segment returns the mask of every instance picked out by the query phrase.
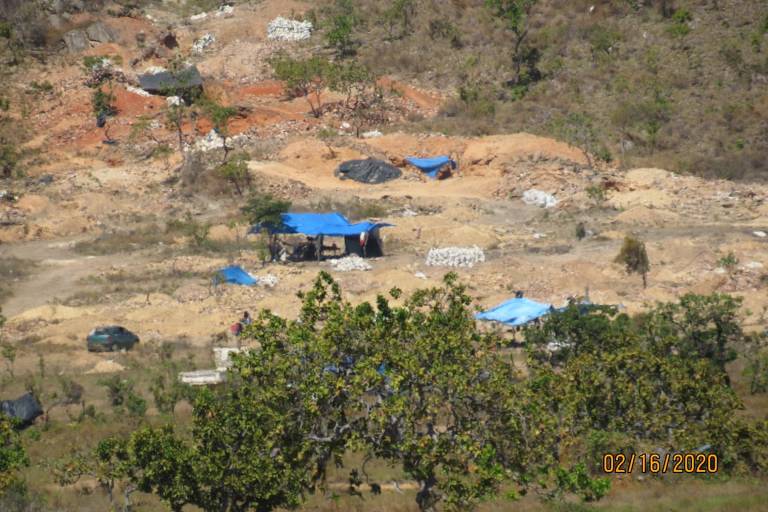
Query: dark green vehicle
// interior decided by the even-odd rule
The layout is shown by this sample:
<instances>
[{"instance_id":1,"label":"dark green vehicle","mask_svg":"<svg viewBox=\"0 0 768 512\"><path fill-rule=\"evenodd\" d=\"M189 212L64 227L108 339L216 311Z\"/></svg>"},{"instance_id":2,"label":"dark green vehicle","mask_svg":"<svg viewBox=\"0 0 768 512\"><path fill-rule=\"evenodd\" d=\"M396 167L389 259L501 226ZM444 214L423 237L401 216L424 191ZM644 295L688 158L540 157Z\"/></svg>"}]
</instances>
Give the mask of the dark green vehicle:
<instances>
[{"instance_id":1,"label":"dark green vehicle","mask_svg":"<svg viewBox=\"0 0 768 512\"><path fill-rule=\"evenodd\" d=\"M135 344L139 342L139 337L121 326L107 326L103 327L99 327L90 332L87 338L87 347L89 351L114 351L123 349L128 350L132 348Z\"/></svg>"}]
</instances>

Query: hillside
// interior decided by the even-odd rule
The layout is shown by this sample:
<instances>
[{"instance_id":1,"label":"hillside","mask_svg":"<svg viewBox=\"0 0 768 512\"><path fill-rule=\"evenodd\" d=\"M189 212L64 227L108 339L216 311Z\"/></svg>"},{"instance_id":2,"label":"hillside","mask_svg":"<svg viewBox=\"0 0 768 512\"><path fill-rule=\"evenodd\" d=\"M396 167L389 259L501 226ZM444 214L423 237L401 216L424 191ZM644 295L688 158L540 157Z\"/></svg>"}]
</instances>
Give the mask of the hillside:
<instances>
[{"instance_id":1,"label":"hillside","mask_svg":"<svg viewBox=\"0 0 768 512\"><path fill-rule=\"evenodd\" d=\"M763 0L391 0L246 0L231 2L212 0L0 1L0 400L34 392L46 413L17 434L0 417L0 511L195 510L419 510L544 511L767 510L768 420L768 6ZM281 234L272 260L268 232L251 228L280 225L283 212L344 214L351 222L372 221L385 255L362 259L338 257L366 237L327 235L327 258L290 261L288 255L319 234ZM600 458L608 451L674 453L709 446L721 463L719 475L604 474ZM243 346L257 354L229 373L234 382L260 385L215 387L198 395L179 381L179 372L218 367L211 348ZM519 291L547 312L527 329L475 320L474 314L509 300ZM137 347L109 352L87 351L86 338L96 327L123 326L141 338ZM340 178L342 163L375 158L392 179L375 184ZM407 160L440 156L454 160L434 180ZM258 281L254 287L221 282L221 269L238 265ZM245 311L258 325L237 338L230 330ZM255 496L262 506L237 504L226 492ZM318 288L331 275L344 300ZM587 348L557 353L566 337ZM347 418L377 411L365 428ZM150 445L99 443L111 437ZM440 408L456 406L460 421ZM367 367L344 368L350 358Z\"/></svg>"}]
</instances>

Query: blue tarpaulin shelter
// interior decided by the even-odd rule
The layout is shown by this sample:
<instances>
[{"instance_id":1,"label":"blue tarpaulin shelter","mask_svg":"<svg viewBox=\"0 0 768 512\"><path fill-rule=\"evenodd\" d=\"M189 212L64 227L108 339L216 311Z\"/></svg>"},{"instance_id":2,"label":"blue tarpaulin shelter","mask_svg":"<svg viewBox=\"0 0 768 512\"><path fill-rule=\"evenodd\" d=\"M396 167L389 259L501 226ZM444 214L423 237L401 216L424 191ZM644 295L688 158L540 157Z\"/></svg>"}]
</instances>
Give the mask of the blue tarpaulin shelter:
<instances>
[{"instance_id":1,"label":"blue tarpaulin shelter","mask_svg":"<svg viewBox=\"0 0 768 512\"><path fill-rule=\"evenodd\" d=\"M242 268L238 266L229 266L218 271L214 279L214 283L217 284L224 282L242 285L251 286L256 284L258 280L252 276Z\"/></svg>"},{"instance_id":2,"label":"blue tarpaulin shelter","mask_svg":"<svg viewBox=\"0 0 768 512\"><path fill-rule=\"evenodd\" d=\"M447 156L437 156L439 157L427 158L406 157L406 161L418 168L432 178L436 178L439 170L449 163L452 169L456 169L457 163Z\"/></svg>"},{"instance_id":3,"label":"blue tarpaulin shelter","mask_svg":"<svg viewBox=\"0 0 768 512\"><path fill-rule=\"evenodd\" d=\"M334 236L343 237L359 235L380 227L391 226L391 224L381 223L363 222L352 224L341 213L282 213L282 226L276 227L258 224L251 228L251 233L257 233L266 228L271 234L304 234L310 236Z\"/></svg>"},{"instance_id":4,"label":"blue tarpaulin shelter","mask_svg":"<svg viewBox=\"0 0 768 512\"><path fill-rule=\"evenodd\" d=\"M476 315L476 319L500 322L510 326L519 326L541 317L549 313L552 309L552 305L537 302L524 298L513 298L489 310L483 312Z\"/></svg>"}]
</instances>

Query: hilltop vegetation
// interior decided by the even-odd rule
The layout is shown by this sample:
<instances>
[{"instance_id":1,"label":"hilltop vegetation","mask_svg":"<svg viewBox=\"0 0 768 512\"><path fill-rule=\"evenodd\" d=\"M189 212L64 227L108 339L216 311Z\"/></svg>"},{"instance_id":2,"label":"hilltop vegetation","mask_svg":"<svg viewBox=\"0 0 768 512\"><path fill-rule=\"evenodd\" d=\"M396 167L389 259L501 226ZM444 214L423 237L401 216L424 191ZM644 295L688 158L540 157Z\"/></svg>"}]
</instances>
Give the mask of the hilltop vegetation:
<instances>
[{"instance_id":1,"label":"hilltop vegetation","mask_svg":"<svg viewBox=\"0 0 768 512\"><path fill-rule=\"evenodd\" d=\"M413 79L451 92L456 99L443 107L439 117L416 125L456 134L482 134L523 131L560 136L564 125L594 147L594 154L623 166L657 166L700 175L740 179L764 179L768 170L764 156L768 150L765 123L768 113L764 90L768 79L768 5L758 0L698 1L562 0L474 1L401 1L333 0L309 13L308 17L323 26L327 43L337 48L339 57L358 59L377 71Z\"/></svg>"}]
</instances>

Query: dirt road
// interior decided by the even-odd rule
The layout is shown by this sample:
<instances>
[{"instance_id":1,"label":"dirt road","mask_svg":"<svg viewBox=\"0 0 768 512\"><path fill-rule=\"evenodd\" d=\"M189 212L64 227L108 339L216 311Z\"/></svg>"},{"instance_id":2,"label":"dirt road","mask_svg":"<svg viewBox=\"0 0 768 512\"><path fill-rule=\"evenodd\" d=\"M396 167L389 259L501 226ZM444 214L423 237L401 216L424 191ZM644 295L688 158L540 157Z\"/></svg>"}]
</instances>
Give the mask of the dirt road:
<instances>
[{"instance_id":1,"label":"dirt road","mask_svg":"<svg viewBox=\"0 0 768 512\"><path fill-rule=\"evenodd\" d=\"M17 283L13 290L13 294L2 306L3 312L8 318L30 309L64 299L76 292L79 287L79 280L115 264L120 257L112 255L106 256L84 256L73 251L74 240L63 240L58 242L44 241L28 242L3 246L0 250L0 257L14 257L38 263L31 276Z\"/></svg>"}]
</instances>

